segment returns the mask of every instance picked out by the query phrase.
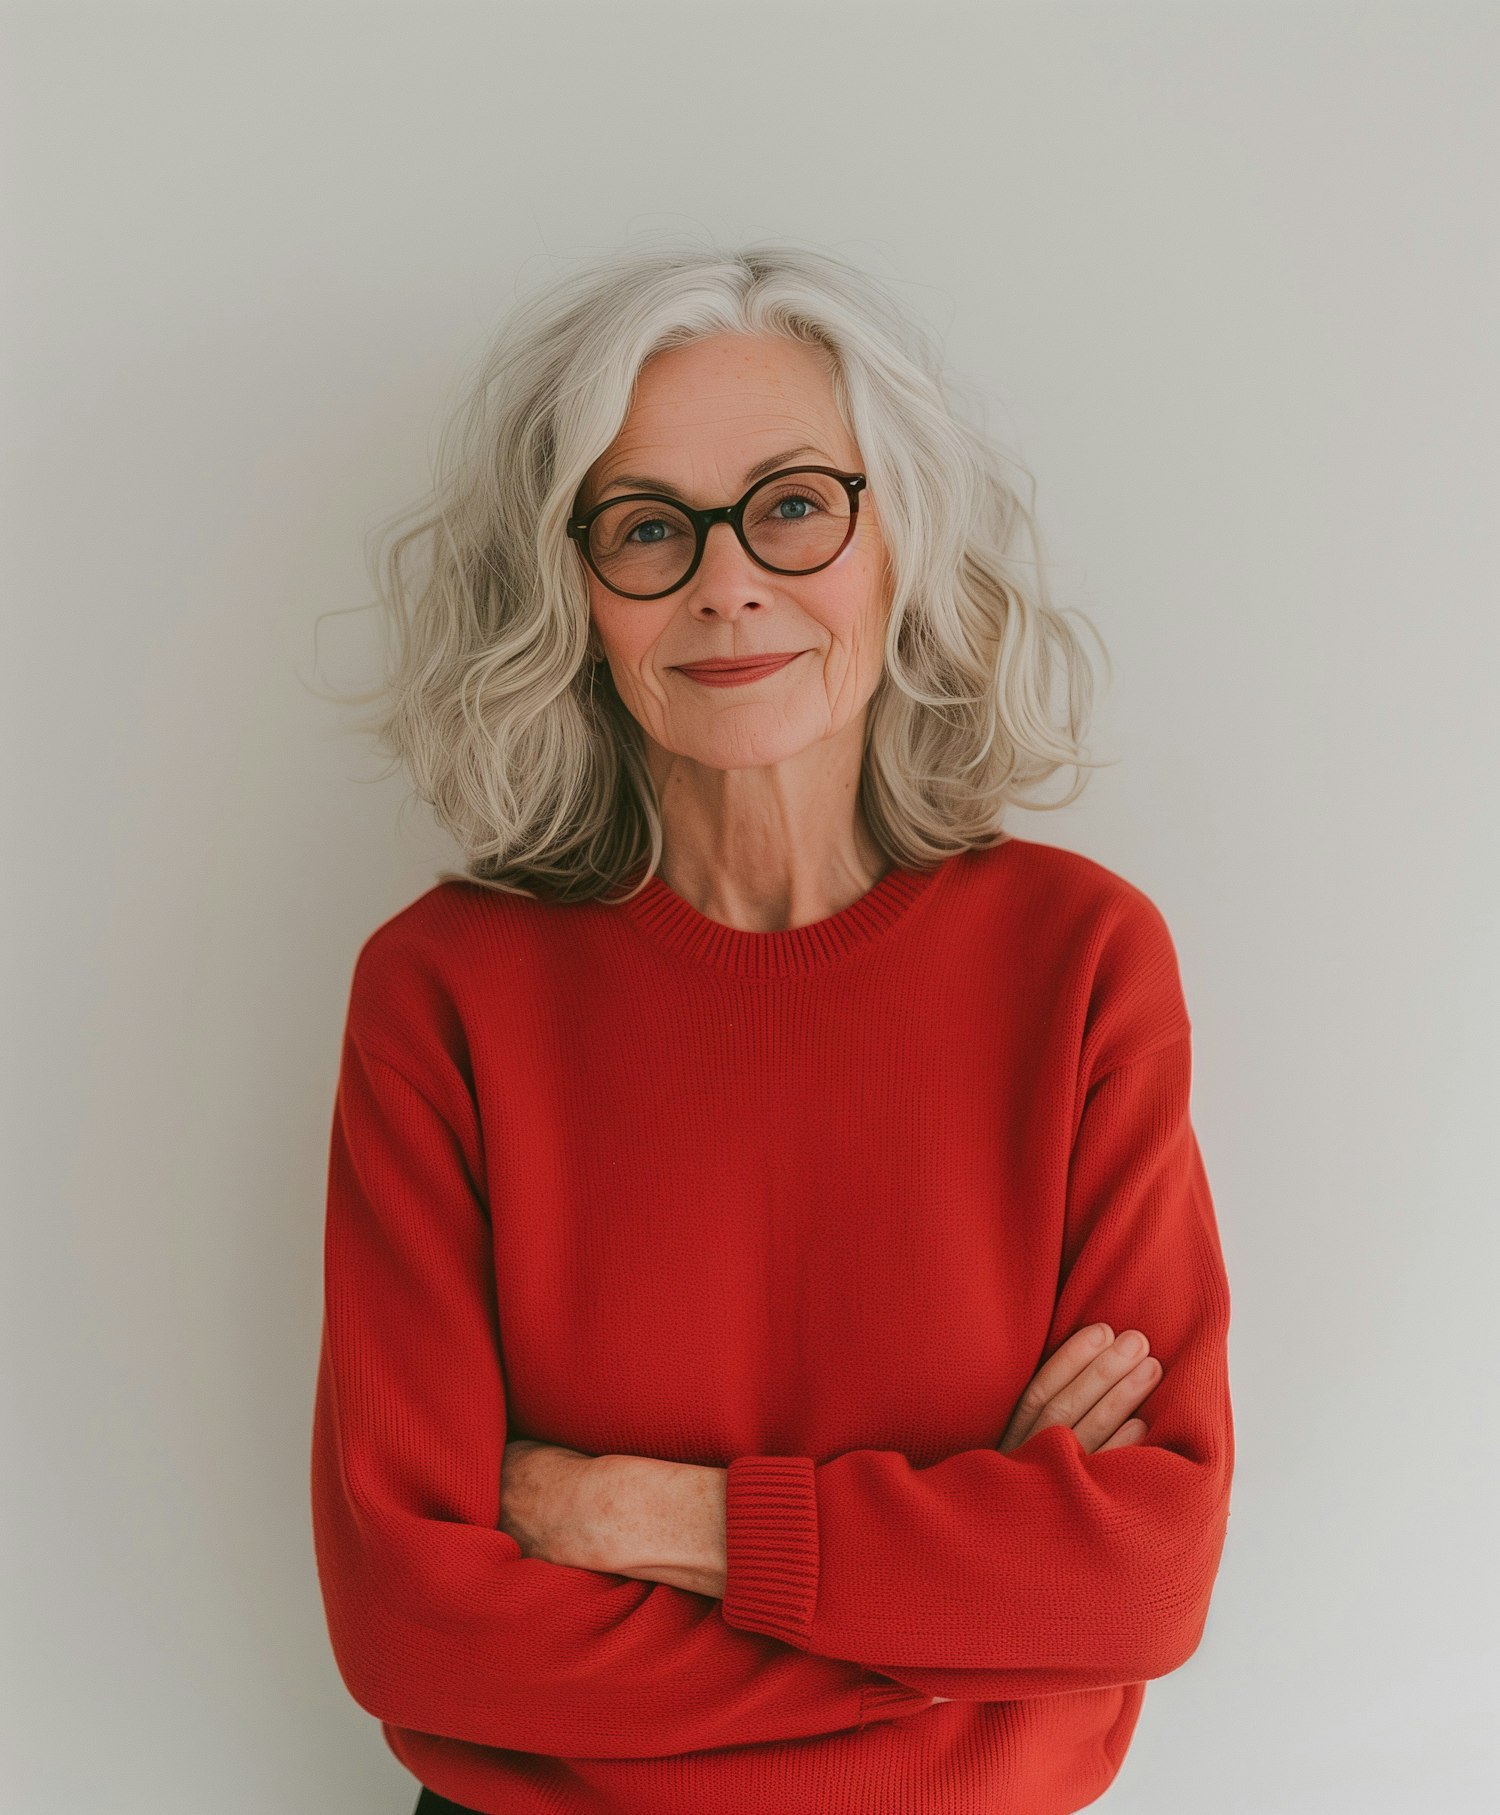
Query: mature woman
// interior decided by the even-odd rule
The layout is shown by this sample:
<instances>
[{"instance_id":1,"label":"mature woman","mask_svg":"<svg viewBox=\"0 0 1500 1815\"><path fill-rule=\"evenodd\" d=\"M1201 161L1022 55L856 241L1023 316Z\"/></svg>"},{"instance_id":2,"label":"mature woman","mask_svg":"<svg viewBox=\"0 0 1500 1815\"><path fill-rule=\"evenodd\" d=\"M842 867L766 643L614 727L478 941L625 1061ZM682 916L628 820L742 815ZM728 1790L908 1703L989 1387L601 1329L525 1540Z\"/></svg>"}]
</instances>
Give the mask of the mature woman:
<instances>
[{"instance_id":1,"label":"mature woman","mask_svg":"<svg viewBox=\"0 0 1500 1815\"><path fill-rule=\"evenodd\" d=\"M312 1450L315 1544L332 1645L345 1685L424 1787L417 1808L511 1815L802 1815L980 1811L1059 1815L1095 1801L1119 1770L1149 1680L1178 1668L1199 1645L1226 1529L1234 1447L1226 1362L1229 1298L1211 1197L1189 1116L1190 1024L1168 927L1143 891L1087 857L1000 831L1005 805L1080 753L1090 682L1074 629L1048 601L1031 518L990 445L949 406L937 354L879 285L830 257L764 247L639 251L554 283L510 315L445 446L434 507L393 542L387 570L397 636L379 727L468 859L367 937L354 963L328 1174L325 1317Z\"/></svg>"}]
</instances>

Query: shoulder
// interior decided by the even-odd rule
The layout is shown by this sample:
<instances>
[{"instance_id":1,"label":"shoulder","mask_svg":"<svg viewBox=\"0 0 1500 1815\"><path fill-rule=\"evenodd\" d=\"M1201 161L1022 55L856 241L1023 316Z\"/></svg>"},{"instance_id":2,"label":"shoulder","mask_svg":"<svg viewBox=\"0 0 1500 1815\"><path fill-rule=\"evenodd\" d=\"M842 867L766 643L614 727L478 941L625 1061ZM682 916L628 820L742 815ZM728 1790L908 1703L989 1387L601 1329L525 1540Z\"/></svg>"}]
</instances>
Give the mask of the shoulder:
<instances>
[{"instance_id":1,"label":"shoulder","mask_svg":"<svg viewBox=\"0 0 1500 1815\"><path fill-rule=\"evenodd\" d=\"M363 937L353 958L345 1035L365 1052L401 1070L430 1094L451 1102L456 1083L472 1080L467 1029L474 1017L503 1012L503 994L513 979L526 973L540 927L557 912L541 900L515 895L452 876L440 881L379 923Z\"/></svg>"},{"instance_id":2,"label":"shoulder","mask_svg":"<svg viewBox=\"0 0 1500 1815\"><path fill-rule=\"evenodd\" d=\"M364 938L356 954L356 973L368 980L394 980L406 973L422 973L434 979L445 978L458 988L465 973L494 953L516 960L561 911L538 898L523 896L450 875L377 924Z\"/></svg>"},{"instance_id":3,"label":"shoulder","mask_svg":"<svg viewBox=\"0 0 1500 1815\"><path fill-rule=\"evenodd\" d=\"M438 988L459 968L467 938L466 916L458 896L459 884L442 881L378 923L363 938L356 951L353 969L353 996L358 1008L378 1014L383 998L415 991L423 984Z\"/></svg>"},{"instance_id":4,"label":"shoulder","mask_svg":"<svg viewBox=\"0 0 1500 1815\"><path fill-rule=\"evenodd\" d=\"M1012 838L999 845L966 853L965 859L981 892L990 891L1012 950L1021 953L1031 973L1046 978L1049 994L1063 1012L1076 1015L1083 1067L1096 1075L1191 1031L1175 939L1163 911L1151 893L1137 881L1080 852L1028 839Z\"/></svg>"},{"instance_id":5,"label":"shoulder","mask_svg":"<svg viewBox=\"0 0 1500 1815\"><path fill-rule=\"evenodd\" d=\"M961 858L978 887L993 893L1015 915L1058 929L1074 945L1081 938L1096 943L1171 942L1166 920L1152 896L1137 882L1079 851L1013 835L995 846L971 849Z\"/></svg>"}]
</instances>

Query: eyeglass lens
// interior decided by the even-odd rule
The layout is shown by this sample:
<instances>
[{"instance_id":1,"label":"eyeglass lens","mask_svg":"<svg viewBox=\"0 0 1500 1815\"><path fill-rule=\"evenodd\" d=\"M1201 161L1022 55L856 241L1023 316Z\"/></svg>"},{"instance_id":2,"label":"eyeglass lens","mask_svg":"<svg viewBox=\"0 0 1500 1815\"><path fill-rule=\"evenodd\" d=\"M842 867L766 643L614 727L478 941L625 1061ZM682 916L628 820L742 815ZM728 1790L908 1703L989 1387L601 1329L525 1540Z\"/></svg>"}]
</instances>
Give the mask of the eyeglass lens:
<instances>
[{"instance_id":1,"label":"eyeglass lens","mask_svg":"<svg viewBox=\"0 0 1500 1815\"><path fill-rule=\"evenodd\" d=\"M772 567L788 571L808 571L828 562L840 549L849 532L850 500L845 486L835 478L818 472L798 472L774 478L756 490L746 504L741 527L754 554ZM661 501L629 500L602 509L589 526L589 546L592 559L606 581L626 592L648 594L666 590L682 580L691 565L696 543L694 525L682 512Z\"/></svg>"}]
</instances>

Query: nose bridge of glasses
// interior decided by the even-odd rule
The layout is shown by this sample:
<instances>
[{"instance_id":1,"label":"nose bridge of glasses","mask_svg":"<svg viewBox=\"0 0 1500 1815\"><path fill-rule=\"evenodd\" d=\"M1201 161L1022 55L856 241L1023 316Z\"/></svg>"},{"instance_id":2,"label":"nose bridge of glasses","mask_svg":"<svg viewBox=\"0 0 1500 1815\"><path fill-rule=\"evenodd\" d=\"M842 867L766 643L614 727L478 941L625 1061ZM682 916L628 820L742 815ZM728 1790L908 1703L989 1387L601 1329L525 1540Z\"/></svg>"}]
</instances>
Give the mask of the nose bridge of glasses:
<instances>
[{"instance_id":1,"label":"nose bridge of glasses","mask_svg":"<svg viewBox=\"0 0 1500 1815\"><path fill-rule=\"evenodd\" d=\"M700 568L703 561L708 559L711 551L710 532L716 525L723 524L728 526L732 533L726 543L726 547L732 547L741 559L749 558L758 568L764 566L746 540L743 516L747 498L743 498L735 503L697 512L700 526L697 541L697 554L693 564L695 570Z\"/></svg>"}]
</instances>

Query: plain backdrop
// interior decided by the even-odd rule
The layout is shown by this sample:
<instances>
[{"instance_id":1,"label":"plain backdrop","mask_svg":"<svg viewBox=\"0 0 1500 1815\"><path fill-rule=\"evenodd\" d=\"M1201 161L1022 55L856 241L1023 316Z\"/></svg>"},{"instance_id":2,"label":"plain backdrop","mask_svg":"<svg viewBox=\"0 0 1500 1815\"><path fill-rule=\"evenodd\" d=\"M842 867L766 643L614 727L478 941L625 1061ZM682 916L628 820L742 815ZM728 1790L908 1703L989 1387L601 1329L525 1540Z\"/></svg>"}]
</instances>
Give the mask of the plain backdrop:
<instances>
[{"instance_id":1,"label":"plain backdrop","mask_svg":"<svg viewBox=\"0 0 1500 1815\"><path fill-rule=\"evenodd\" d=\"M1496 1808L1496 1462L1497 744L1497 8L1483 4L761 4L45 5L4 15L6 1062L7 1397L6 1815L407 1815L416 1787L336 1677L313 1569L306 1478L321 1287L322 1192L342 1011L357 945L456 854L319 692L373 675L366 534L424 488L438 425L497 316L537 282L649 232L793 238L881 275L933 329L990 430L1033 472L1058 601L1088 613L1111 650L1092 747L1115 761L1068 810L1015 815L1013 830L1087 852L1149 892L1175 931L1196 1038L1194 1109L1231 1273L1238 1465L1229 1536L1204 1642L1185 1668L1151 1686L1111 1815L1327 1815Z\"/></svg>"}]
</instances>

